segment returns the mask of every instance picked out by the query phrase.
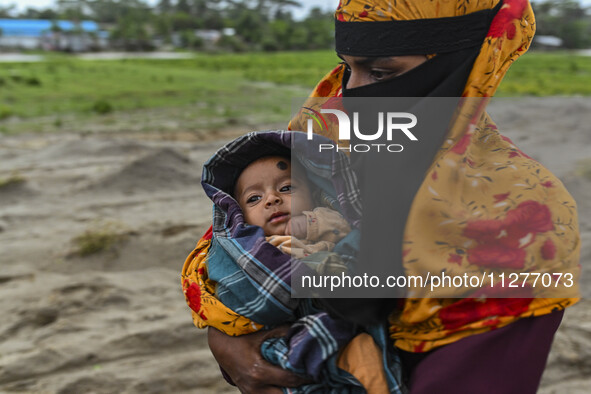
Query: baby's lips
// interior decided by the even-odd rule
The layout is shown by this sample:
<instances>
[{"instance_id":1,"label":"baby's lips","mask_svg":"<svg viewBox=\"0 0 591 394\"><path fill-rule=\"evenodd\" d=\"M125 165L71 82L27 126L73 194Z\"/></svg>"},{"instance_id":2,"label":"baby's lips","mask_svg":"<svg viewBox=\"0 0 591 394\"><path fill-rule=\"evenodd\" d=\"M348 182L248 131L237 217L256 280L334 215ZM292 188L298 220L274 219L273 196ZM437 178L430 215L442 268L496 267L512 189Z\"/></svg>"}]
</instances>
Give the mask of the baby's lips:
<instances>
[{"instance_id":1,"label":"baby's lips","mask_svg":"<svg viewBox=\"0 0 591 394\"><path fill-rule=\"evenodd\" d=\"M289 213L279 212L281 213L273 214L269 220L270 223L277 223L289 220Z\"/></svg>"}]
</instances>

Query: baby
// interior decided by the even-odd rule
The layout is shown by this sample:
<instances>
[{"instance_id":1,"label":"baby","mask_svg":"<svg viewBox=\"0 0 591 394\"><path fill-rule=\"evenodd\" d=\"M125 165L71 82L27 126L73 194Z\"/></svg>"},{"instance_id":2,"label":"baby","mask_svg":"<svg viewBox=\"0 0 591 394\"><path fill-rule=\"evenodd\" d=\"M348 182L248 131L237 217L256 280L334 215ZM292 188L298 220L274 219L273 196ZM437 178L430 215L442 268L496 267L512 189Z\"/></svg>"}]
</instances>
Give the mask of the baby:
<instances>
[{"instance_id":1,"label":"baby","mask_svg":"<svg viewBox=\"0 0 591 394\"><path fill-rule=\"evenodd\" d=\"M277 247L283 252L298 258L304 258L312 254L323 251L332 251L337 243L351 231L349 224L337 211L329 208L315 206L311 191L303 169L299 163L280 156L267 156L256 160L247 166L238 177L233 195L243 211L245 222L250 225L256 225L262 228L268 242ZM382 371L381 351L369 335L363 333L355 336L341 352L338 362L340 368L350 373L360 381L367 392L373 394L388 392L386 379Z\"/></svg>"},{"instance_id":2,"label":"baby","mask_svg":"<svg viewBox=\"0 0 591 394\"><path fill-rule=\"evenodd\" d=\"M335 245L351 231L349 224L337 211L327 208L315 206L303 168L286 158L279 156L265 156L249 164L238 177L233 194L244 214L244 221L250 225L257 225L263 229L268 242L280 249L280 250L297 258L303 258L320 251L331 251Z\"/></svg>"},{"instance_id":3,"label":"baby","mask_svg":"<svg viewBox=\"0 0 591 394\"><path fill-rule=\"evenodd\" d=\"M183 288L197 327L213 327L229 335L242 335L288 323L291 328L285 337L267 339L261 345L261 353L267 361L298 374L311 377L313 381L297 392L367 392L371 394L387 392L389 385L395 386L399 373L394 353L381 351L389 348L386 328L382 326L364 330L354 324L330 316L314 297L300 299L291 295L293 275L307 274L311 269L321 275L337 273L355 254L358 237L359 209L355 183L346 158L334 153L327 157L307 153L293 160L288 159L296 146L296 152L308 152L310 143L302 132L268 131L247 134L221 148L204 166L202 185L214 204L212 229L187 259L183 268ZM348 223L339 212L346 213L352 224ZM335 195L344 196L343 201L335 201ZM315 186L321 193L311 193Z\"/></svg>"}]
</instances>

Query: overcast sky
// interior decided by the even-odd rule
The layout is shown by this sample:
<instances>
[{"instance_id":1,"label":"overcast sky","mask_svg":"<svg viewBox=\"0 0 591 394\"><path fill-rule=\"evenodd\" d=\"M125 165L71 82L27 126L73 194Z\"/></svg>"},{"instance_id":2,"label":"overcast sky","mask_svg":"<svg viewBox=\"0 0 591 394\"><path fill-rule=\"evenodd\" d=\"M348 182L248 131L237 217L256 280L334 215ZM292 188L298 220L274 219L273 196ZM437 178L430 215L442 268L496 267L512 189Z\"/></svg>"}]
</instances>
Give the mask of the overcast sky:
<instances>
[{"instance_id":1,"label":"overcast sky","mask_svg":"<svg viewBox=\"0 0 591 394\"><path fill-rule=\"evenodd\" d=\"M0 0L0 6L5 6L13 4L17 4L17 8L20 10L24 10L28 7L39 8L45 8L55 4L55 0ZM294 15L297 17L306 15L309 9L315 6L319 6L324 9L334 9L338 3L338 0L306 0L301 2L303 7L294 10ZM591 6L591 0L579 0L584 5ZM159 0L146 0L147 3L152 5L156 4Z\"/></svg>"}]
</instances>

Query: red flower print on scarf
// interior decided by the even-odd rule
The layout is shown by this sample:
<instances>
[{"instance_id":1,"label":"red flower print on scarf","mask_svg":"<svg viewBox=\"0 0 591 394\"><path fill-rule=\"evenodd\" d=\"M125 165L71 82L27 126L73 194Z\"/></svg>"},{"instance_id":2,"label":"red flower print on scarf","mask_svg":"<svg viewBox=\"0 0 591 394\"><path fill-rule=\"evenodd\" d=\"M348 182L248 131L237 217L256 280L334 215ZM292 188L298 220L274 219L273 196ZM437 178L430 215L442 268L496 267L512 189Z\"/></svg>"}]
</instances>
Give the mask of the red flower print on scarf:
<instances>
[{"instance_id":1,"label":"red flower print on scarf","mask_svg":"<svg viewBox=\"0 0 591 394\"><path fill-rule=\"evenodd\" d=\"M506 192L508 193L505 193L493 195L493 198L496 200L493 202L497 203L501 202L505 200L509 197L510 193L511 192Z\"/></svg>"},{"instance_id":2,"label":"red flower print on scarf","mask_svg":"<svg viewBox=\"0 0 591 394\"><path fill-rule=\"evenodd\" d=\"M552 230L554 226L551 219L551 212L547 206L533 200L529 200L521 203L514 209L507 212L506 218L503 223L507 227L516 226L532 232L536 232L540 233Z\"/></svg>"},{"instance_id":3,"label":"red flower print on scarf","mask_svg":"<svg viewBox=\"0 0 591 394\"><path fill-rule=\"evenodd\" d=\"M483 244L488 243L492 243L496 241L502 229L502 222L498 220L476 220L468 223L463 232L463 234L465 237L473 239Z\"/></svg>"},{"instance_id":4,"label":"red flower print on scarf","mask_svg":"<svg viewBox=\"0 0 591 394\"><path fill-rule=\"evenodd\" d=\"M332 83L330 81L326 80L325 80L318 86L317 91L318 95L321 97L328 97L333 87Z\"/></svg>"},{"instance_id":5,"label":"red flower print on scarf","mask_svg":"<svg viewBox=\"0 0 591 394\"><path fill-rule=\"evenodd\" d=\"M453 304L441 309L439 316L445 328L449 330L456 330L468 324L492 317L511 316L518 316L527 311L528 307L532 300L532 293L531 288L512 288L510 296L513 298L493 298L498 296L508 297L509 288L502 288L496 286L492 288L480 289L468 298L463 299Z\"/></svg>"},{"instance_id":6,"label":"red flower print on scarf","mask_svg":"<svg viewBox=\"0 0 591 394\"><path fill-rule=\"evenodd\" d=\"M463 232L464 236L477 241L477 246L467 250L469 263L484 267L508 268L519 269L523 268L526 257L525 247L533 243L537 234L552 230L554 226L551 219L551 213L548 207L535 201L530 200L521 203L515 208L507 212L506 217L502 219L477 220L468 223Z\"/></svg>"},{"instance_id":7,"label":"red flower print on scarf","mask_svg":"<svg viewBox=\"0 0 591 394\"><path fill-rule=\"evenodd\" d=\"M506 33L508 39L514 39L516 32L514 21L521 19L522 16L527 6L527 0L503 0L504 3L492 22L487 36L496 38L501 37Z\"/></svg>"},{"instance_id":8,"label":"red flower print on scarf","mask_svg":"<svg viewBox=\"0 0 591 394\"><path fill-rule=\"evenodd\" d=\"M459 265L461 265L462 260L462 256L458 254L452 253L451 252L447 261L450 263L455 263Z\"/></svg>"},{"instance_id":9,"label":"red flower print on scarf","mask_svg":"<svg viewBox=\"0 0 591 394\"><path fill-rule=\"evenodd\" d=\"M343 101L342 97L331 97L327 100L321 106L322 109L332 109L339 110L343 112L347 112L346 111L343 105ZM338 119L336 115L332 114L323 114L326 120L330 123L338 124Z\"/></svg>"},{"instance_id":10,"label":"red flower print on scarf","mask_svg":"<svg viewBox=\"0 0 591 394\"><path fill-rule=\"evenodd\" d=\"M322 109L334 109L346 112L346 111L343 105L343 98L341 97L330 97L321 106ZM324 116L328 115L332 115L334 116L333 114L327 114ZM337 119L335 115L335 117L335 121Z\"/></svg>"},{"instance_id":11,"label":"red flower print on scarf","mask_svg":"<svg viewBox=\"0 0 591 394\"><path fill-rule=\"evenodd\" d=\"M546 187L544 188L549 188L554 187L553 182L551 181L547 181L542 183L541 182L541 186Z\"/></svg>"},{"instance_id":12,"label":"red flower print on scarf","mask_svg":"<svg viewBox=\"0 0 591 394\"><path fill-rule=\"evenodd\" d=\"M506 246L499 243L495 244L487 245L480 245L468 251L468 259L470 263L485 267L521 268L523 268L524 260L525 262L526 253L523 249L506 247Z\"/></svg>"},{"instance_id":13,"label":"red flower print on scarf","mask_svg":"<svg viewBox=\"0 0 591 394\"><path fill-rule=\"evenodd\" d=\"M202 239L206 240L210 240L211 239L213 234L212 227L211 225L210 227L202 237Z\"/></svg>"},{"instance_id":14,"label":"red flower print on scarf","mask_svg":"<svg viewBox=\"0 0 591 394\"><path fill-rule=\"evenodd\" d=\"M343 68L344 70L344 65L339 64L338 66L334 68L331 72L331 75L335 75L342 71Z\"/></svg>"},{"instance_id":15,"label":"red flower print on scarf","mask_svg":"<svg viewBox=\"0 0 591 394\"><path fill-rule=\"evenodd\" d=\"M462 137L462 138L458 140L455 144L450 150L451 151L458 154L464 154L467 149L468 145L470 144L471 134L465 133Z\"/></svg>"},{"instance_id":16,"label":"red flower print on scarf","mask_svg":"<svg viewBox=\"0 0 591 394\"><path fill-rule=\"evenodd\" d=\"M201 290L199 286L195 283L189 284L189 281L185 280L184 285L184 293L187 300L191 309L200 316L204 320L208 320L201 310L200 312L201 306Z\"/></svg>"},{"instance_id":17,"label":"red flower print on scarf","mask_svg":"<svg viewBox=\"0 0 591 394\"><path fill-rule=\"evenodd\" d=\"M511 139L505 136L501 135L501 139L507 142L512 145L516 150L509 152L509 158L519 157L520 156L533 160L530 156L526 154L518 148L516 146Z\"/></svg>"},{"instance_id":18,"label":"red flower print on scarf","mask_svg":"<svg viewBox=\"0 0 591 394\"><path fill-rule=\"evenodd\" d=\"M541 250L542 258L545 260L550 260L554 259L556 252L556 247L552 240L548 239L549 240L546 240L542 246Z\"/></svg>"}]
</instances>

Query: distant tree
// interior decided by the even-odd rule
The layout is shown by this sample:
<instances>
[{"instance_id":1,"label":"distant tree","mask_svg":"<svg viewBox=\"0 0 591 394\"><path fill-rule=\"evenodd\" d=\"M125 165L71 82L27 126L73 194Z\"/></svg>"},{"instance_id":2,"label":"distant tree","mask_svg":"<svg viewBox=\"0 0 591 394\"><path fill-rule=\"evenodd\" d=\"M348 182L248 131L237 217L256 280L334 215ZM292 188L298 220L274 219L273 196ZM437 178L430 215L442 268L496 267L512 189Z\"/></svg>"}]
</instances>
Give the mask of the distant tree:
<instances>
[{"instance_id":1,"label":"distant tree","mask_svg":"<svg viewBox=\"0 0 591 394\"><path fill-rule=\"evenodd\" d=\"M38 19L39 11L36 9L32 9L34 8L27 7L26 10L20 13L19 12L18 18L27 19Z\"/></svg>"},{"instance_id":2,"label":"distant tree","mask_svg":"<svg viewBox=\"0 0 591 394\"><path fill-rule=\"evenodd\" d=\"M556 36L562 39L566 48L586 48L591 46L591 16L579 1L571 0L548 0L540 2L536 2L532 4L537 20L537 35L547 35Z\"/></svg>"},{"instance_id":3,"label":"distant tree","mask_svg":"<svg viewBox=\"0 0 591 394\"><path fill-rule=\"evenodd\" d=\"M28 7L25 10L18 14L18 18L25 19L46 19L48 20L59 19L60 15L55 11L49 8L40 10L34 8Z\"/></svg>"},{"instance_id":4,"label":"distant tree","mask_svg":"<svg viewBox=\"0 0 591 394\"><path fill-rule=\"evenodd\" d=\"M81 20L88 19L88 17L85 13L87 2L86 0L57 0L57 5L60 17L64 19L77 21Z\"/></svg>"},{"instance_id":5,"label":"distant tree","mask_svg":"<svg viewBox=\"0 0 591 394\"><path fill-rule=\"evenodd\" d=\"M124 10L125 6L122 2L118 2L113 0L96 0L87 4L91 11L92 19L100 23L112 24L116 23L121 14Z\"/></svg>"},{"instance_id":6,"label":"distant tree","mask_svg":"<svg viewBox=\"0 0 591 394\"><path fill-rule=\"evenodd\" d=\"M15 4L10 4L12 5L4 6L0 6L0 18L13 18L12 14L16 6Z\"/></svg>"},{"instance_id":7,"label":"distant tree","mask_svg":"<svg viewBox=\"0 0 591 394\"><path fill-rule=\"evenodd\" d=\"M233 2L235 6L241 6L258 12L263 15L268 19L273 19L277 16L285 12L290 8L297 7L301 7L301 2L294 0L244 0L240 1L235 1Z\"/></svg>"},{"instance_id":8,"label":"distant tree","mask_svg":"<svg viewBox=\"0 0 591 394\"><path fill-rule=\"evenodd\" d=\"M168 14L160 14L154 16L153 21L154 29L156 34L165 40L165 42L170 43L171 39L171 35L173 31L172 24L172 17Z\"/></svg>"},{"instance_id":9,"label":"distant tree","mask_svg":"<svg viewBox=\"0 0 591 394\"><path fill-rule=\"evenodd\" d=\"M243 9L236 21L234 26L237 33L239 35L249 44L256 44L261 43L265 33L265 27L267 24L267 17L262 13L248 9Z\"/></svg>"},{"instance_id":10,"label":"distant tree","mask_svg":"<svg viewBox=\"0 0 591 394\"><path fill-rule=\"evenodd\" d=\"M39 11L38 16L39 19L44 19L49 20L56 19L58 18L58 14L56 11L49 8Z\"/></svg>"},{"instance_id":11,"label":"distant tree","mask_svg":"<svg viewBox=\"0 0 591 394\"><path fill-rule=\"evenodd\" d=\"M173 31L178 32L190 29L197 29L202 27L202 21L197 19L193 17L189 14L181 12L176 12L168 16L171 22L171 26Z\"/></svg>"},{"instance_id":12,"label":"distant tree","mask_svg":"<svg viewBox=\"0 0 591 394\"><path fill-rule=\"evenodd\" d=\"M160 0L157 6L157 9L162 13L168 13L172 11L174 7L173 6L171 0Z\"/></svg>"},{"instance_id":13,"label":"distant tree","mask_svg":"<svg viewBox=\"0 0 591 394\"><path fill-rule=\"evenodd\" d=\"M316 49L329 48L333 46L334 38L334 18L332 12L323 12L320 8L316 7L311 9L306 19L301 22L301 24L305 30L306 40L306 49Z\"/></svg>"},{"instance_id":14,"label":"distant tree","mask_svg":"<svg viewBox=\"0 0 591 394\"><path fill-rule=\"evenodd\" d=\"M183 13L191 15L191 6L188 0L178 0L178 1L175 8L177 12Z\"/></svg>"},{"instance_id":15,"label":"distant tree","mask_svg":"<svg viewBox=\"0 0 591 394\"><path fill-rule=\"evenodd\" d=\"M152 49L151 36L148 32L152 21L152 13L150 8L146 4L139 0L127 0L124 2L117 3L117 18L115 26L111 32L111 38L115 44L120 46L124 49L129 50L148 50Z\"/></svg>"}]
</instances>

